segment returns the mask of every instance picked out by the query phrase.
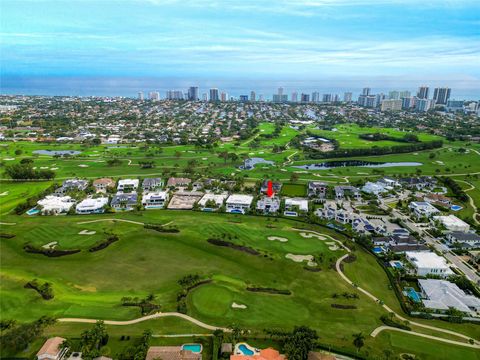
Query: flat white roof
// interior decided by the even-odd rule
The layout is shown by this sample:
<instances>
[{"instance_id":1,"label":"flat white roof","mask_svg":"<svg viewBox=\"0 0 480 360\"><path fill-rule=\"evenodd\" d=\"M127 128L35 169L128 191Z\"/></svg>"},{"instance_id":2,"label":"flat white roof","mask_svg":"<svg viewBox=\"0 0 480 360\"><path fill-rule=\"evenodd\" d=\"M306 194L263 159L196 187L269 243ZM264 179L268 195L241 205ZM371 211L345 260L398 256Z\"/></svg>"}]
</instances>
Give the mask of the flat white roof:
<instances>
[{"instance_id":1,"label":"flat white roof","mask_svg":"<svg viewBox=\"0 0 480 360\"><path fill-rule=\"evenodd\" d=\"M469 226L468 224L454 215L450 215L446 216L434 216L434 219L439 221L444 225L447 227L452 226Z\"/></svg>"},{"instance_id":2,"label":"flat white roof","mask_svg":"<svg viewBox=\"0 0 480 360\"><path fill-rule=\"evenodd\" d=\"M408 259L412 262L419 268L429 268L448 269L449 267L445 259L432 252L406 252L405 254Z\"/></svg>"},{"instance_id":3,"label":"flat white roof","mask_svg":"<svg viewBox=\"0 0 480 360\"><path fill-rule=\"evenodd\" d=\"M285 205L288 206L298 206L299 209L303 211L308 211L308 200L303 198L286 198L285 201Z\"/></svg>"},{"instance_id":4,"label":"flat white roof","mask_svg":"<svg viewBox=\"0 0 480 360\"><path fill-rule=\"evenodd\" d=\"M76 207L77 211L79 209L87 210L88 209L96 209L101 208L108 203L108 198L106 197L100 197L98 198L87 198L78 203Z\"/></svg>"},{"instance_id":5,"label":"flat white roof","mask_svg":"<svg viewBox=\"0 0 480 360\"><path fill-rule=\"evenodd\" d=\"M210 200L216 201L214 202L219 205L223 204L224 200L228 197L228 194L224 193L225 194L220 194L206 193L201 199L198 203L201 206L205 206L206 202Z\"/></svg>"},{"instance_id":6,"label":"flat white roof","mask_svg":"<svg viewBox=\"0 0 480 360\"><path fill-rule=\"evenodd\" d=\"M63 211L67 211L72 207L75 202L70 196L63 196L59 197L51 195L49 195L44 198L36 203L41 206L46 211L54 210Z\"/></svg>"},{"instance_id":7,"label":"flat white roof","mask_svg":"<svg viewBox=\"0 0 480 360\"><path fill-rule=\"evenodd\" d=\"M137 185L138 187L139 181L138 179L121 179L118 181L118 185L130 185L128 184Z\"/></svg>"},{"instance_id":8,"label":"flat white roof","mask_svg":"<svg viewBox=\"0 0 480 360\"><path fill-rule=\"evenodd\" d=\"M238 204L249 205L251 204L253 200L253 196L249 195L239 194L233 194L229 196L227 200L227 203L234 204Z\"/></svg>"},{"instance_id":9,"label":"flat white roof","mask_svg":"<svg viewBox=\"0 0 480 360\"><path fill-rule=\"evenodd\" d=\"M155 192L148 192L144 194L142 200L145 201L152 198L156 198L167 199L168 197L168 192L164 191L157 191Z\"/></svg>"}]
</instances>

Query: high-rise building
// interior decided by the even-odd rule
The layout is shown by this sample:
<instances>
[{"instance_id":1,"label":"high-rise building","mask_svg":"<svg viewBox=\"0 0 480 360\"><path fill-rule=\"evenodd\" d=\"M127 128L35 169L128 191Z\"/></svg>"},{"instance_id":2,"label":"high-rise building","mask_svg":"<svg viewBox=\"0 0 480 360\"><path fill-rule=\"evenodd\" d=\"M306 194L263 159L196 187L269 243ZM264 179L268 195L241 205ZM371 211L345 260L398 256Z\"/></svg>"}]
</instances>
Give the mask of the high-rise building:
<instances>
[{"instance_id":1,"label":"high-rise building","mask_svg":"<svg viewBox=\"0 0 480 360\"><path fill-rule=\"evenodd\" d=\"M152 100L156 101L160 100L160 96L159 92L155 91L153 91L149 93L149 99Z\"/></svg>"},{"instance_id":2,"label":"high-rise building","mask_svg":"<svg viewBox=\"0 0 480 360\"><path fill-rule=\"evenodd\" d=\"M448 100L446 106L447 111L452 112L463 111L464 109L464 102L462 99L461 101L455 100Z\"/></svg>"},{"instance_id":3,"label":"high-rise building","mask_svg":"<svg viewBox=\"0 0 480 360\"><path fill-rule=\"evenodd\" d=\"M248 102L248 95L240 95L239 97L239 101L242 102Z\"/></svg>"},{"instance_id":4,"label":"high-rise building","mask_svg":"<svg viewBox=\"0 0 480 360\"><path fill-rule=\"evenodd\" d=\"M303 103L308 103L310 100L310 95L308 94L302 93L301 96L300 101Z\"/></svg>"},{"instance_id":5,"label":"high-rise building","mask_svg":"<svg viewBox=\"0 0 480 360\"><path fill-rule=\"evenodd\" d=\"M427 86L420 86L417 93L417 98L420 99L428 99L429 93L429 87Z\"/></svg>"},{"instance_id":6,"label":"high-rise building","mask_svg":"<svg viewBox=\"0 0 480 360\"><path fill-rule=\"evenodd\" d=\"M333 102L332 101L332 95L330 94L323 94L322 98L322 102L327 103Z\"/></svg>"},{"instance_id":7,"label":"high-rise building","mask_svg":"<svg viewBox=\"0 0 480 360\"><path fill-rule=\"evenodd\" d=\"M298 93L296 92L292 92L291 97L291 101L294 102L298 102Z\"/></svg>"},{"instance_id":8,"label":"high-rise building","mask_svg":"<svg viewBox=\"0 0 480 360\"><path fill-rule=\"evenodd\" d=\"M381 101L381 111L399 111L402 109L402 105L403 103L401 99L385 99Z\"/></svg>"},{"instance_id":9,"label":"high-rise building","mask_svg":"<svg viewBox=\"0 0 480 360\"><path fill-rule=\"evenodd\" d=\"M225 102L226 102L228 98L228 94L226 92L222 92L220 95L220 101ZM210 95L210 100L213 101L218 101L218 99L216 100L212 100L212 95ZM217 92L217 96L218 98L218 94Z\"/></svg>"},{"instance_id":10,"label":"high-rise building","mask_svg":"<svg viewBox=\"0 0 480 360\"><path fill-rule=\"evenodd\" d=\"M202 96L202 101L207 101L208 100L208 96L207 93L203 93Z\"/></svg>"},{"instance_id":11,"label":"high-rise building","mask_svg":"<svg viewBox=\"0 0 480 360\"><path fill-rule=\"evenodd\" d=\"M397 91L390 91L388 97L390 99L395 100L400 99L400 93Z\"/></svg>"},{"instance_id":12,"label":"high-rise building","mask_svg":"<svg viewBox=\"0 0 480 360\"><path fill-rule=\"evenodd\" d=\"M371 89L371 88L366 87L368 88L363 88L362 93L362 95L366 96L370 95Z\"/></svg>"},{"instance_id":13,"label":"high-rise building","mask_svg":"<svg viewBox=\"0 0 480 360\"><path fill-rule=\"evenodd\" d=\"M216 88L211 88L209 91L209 100L212 101L218 101L220 100L219 95L219 90Z\"/></svg>"},{"instance_id":14,"label":"high-rise building","mask_svg":"<svg viewBox=\"0 0 480 360\"><path fill-rule=\"evenodd\" d=\"M264 102L265 98L264 100L264 95L262 94L259 95L259 100L260 102Z\"/></svg>"},{"instance_id":15,"label":"high-rise building","mask_svg":"<svg viewBox=\"0 0 480 360\"><path fill-rule=\"evenodd\" d=\"M352 102L352 92L345 92L344 95L344 102L348 103Z\"/></svg>"},{"instance_id":16,"label":"high-rise building","mask_svg":"<svg viewBox=\"0 0 480 360\"><path fill-rule=\"evenodd\" d=\"M411 96L409 97L404 97L400 100L402 100L402 109L407 109L407 110L415 107L415 103L416 97L411 97Z\"/></svg>"},{"instance_id":17,"label":"high-rise building","mask_svg":"<svg viewBox=\"0 0 480 360\"><path fill-rule=\"evenodd\" d=\"M334 94L336 95L333 95L332 101L336 103L340 102L340 96L338 94Z\"/></svg>"},{"instance_id":18,"label":"high-rise building","mask_svg":"<svg viewBox=\"0 0 480 360\"><path fill-rule=\"evenodd\" d=\"M250 94L250 100L251 102L255 102L256 100L256 95L255 91L251 91Z\"/></svg>"},{"instance_id":19,"label":"high-rise building","mask_svg":"<svg viewBox=\"0 0 480 360\"><path fill-rule=\"evenodd\" d=\"M193 101L198 101L199 99L199 88L195 86L191 86L193 87L189 87L188 92L188 100Z\"/></svg>"},{"instance_id":20,"label":"high-rise building","mask_svg":"<svg viewBox=\"0 0 480 360\"><path fill-rule=\"evenodd\" d=\"M400 99L403 98L411 97L411 92L406 90L404 91L400 91L399 93L399 97Z\"/></svg>"},{"instance_id":21,"label":"high-rise building","mask_svg":"<svg viewBox=\"0 0 480 360\"><path fill-rule=\"evenodd\" d=\"M312 102L314 102L315 103L320 101L320 96L319 92L315 91L313 91L311 96Z\"/></svg>"},{"instance_id":22,"label":"high-rise building","mask_svg":"<svg viewBox=\"0 0 480 360\"><path fill-rule=\"evenodd\" d=\"M171 100L183 100L183 92L178 90L168 90L166 93L166 99Z\"/></svg>"},{"instance_id":23,"label":"high-rise building","mask_svg":"<svg viewBox=\"0 0 480 360\"><path fill-rule=\"evenodd\" d=\"M138 100L139 100L143 101L144 99L144 93L142 92L138 92Z\"/></svg>"},{"instance_id":24,"label":"high-rise building","mask_svg":"<svg viewBox=\"0 0 480 360\"><path fill-rule=\"evenodd\" d=\"M283 87L279 87L278 90L277 94L281 96L283 95L283 89L284 91Z\"/></svg>"},{"instance_id":25,"label":"high-rise building","mask_svg":"<svg viewBox=\"0 0 480 360\"><path fill-rule=\"evenodd\" d=\"M436 105L437 104L446 105L450 97L451 91L451 89L447 87L443 87L445 88L435 88L434 91L433 99Z\"/></svg>"},{"instance_id":26,"label":"high-rise building","mask_svg":"<svg viewBox=\"0 0 480 360\"><path fill-rule=\"evenodd\" d=\"M417 99L415 103L415 110L416 110L420 112L425 112L429 110L433 107L433 101L429 99Z\"/></svg>"}]
</instances>

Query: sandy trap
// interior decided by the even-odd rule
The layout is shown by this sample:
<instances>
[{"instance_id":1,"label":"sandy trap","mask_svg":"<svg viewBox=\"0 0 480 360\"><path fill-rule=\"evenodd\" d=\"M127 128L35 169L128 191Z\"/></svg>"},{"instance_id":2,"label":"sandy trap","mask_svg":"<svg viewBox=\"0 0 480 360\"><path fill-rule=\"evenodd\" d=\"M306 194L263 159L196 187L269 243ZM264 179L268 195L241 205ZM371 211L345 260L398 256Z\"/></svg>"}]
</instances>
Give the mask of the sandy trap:
<instances>
[{"instance_id":1,"label":"sandy trap","mask_svg":"<svg viewBox=\"0 0 480 360\"><path fill-rule=\"evenodd\" d=\"M96 231L83 230L78 233L80 235L92 235L96 234Z\"/></svg>"},{"instance_id":2,"label":"sandy trap","mask_svg":"<svg viewBox=\"0 0 480 360\"><path fill-rule=\"evenodd\" d=\"M243 304L239 304L235 302L233 302L231 306L234 309L246 309L247 307L247 306Z\"/></svg>"},{"instance_id":3,"label":"sandy trap","mask_svg":"<svg viewBox=\"0 0 480 360\"><path fill-rule=\"evenodd\" d=\"M299 263L300 262L307 261L307 265L310 266L317 266L317 264L314 260L314 256L312 255L297 255L289 253L285 256L285 257L294 261Z\"/></svg>"},{"instance_id":4,"label":"sandy trap","mask_svg":"<svg viewBox=\"0 0 480 360\"><path fill-rule=\"evenodd\" d=\"M288 239L283 237L274 236L270 236L266 238L270 241L289 242L288 241Z\"/></svg>"},{"instance_id":5,"label":"sandy trap","mask_svg":"<svg viewBox=\"0 0 480 360\"><path fill-rule=\"evenodd\" d=\"M54 249L58 244L58 242L56 241L52 242L46 244L42 246L42 248L49 249Z\"/></svg>"},{"instance_id":6,"label":"sandy trap","mask_svg":"<svg viewBox=\"0 0 480 360\"><path fill-rule=\"evenodd\" d=\"M326 240L326 237L317 234L311 233L301 232L300 235L305 238L317 238L321 240Z\"/></svg>"}]
</instances>

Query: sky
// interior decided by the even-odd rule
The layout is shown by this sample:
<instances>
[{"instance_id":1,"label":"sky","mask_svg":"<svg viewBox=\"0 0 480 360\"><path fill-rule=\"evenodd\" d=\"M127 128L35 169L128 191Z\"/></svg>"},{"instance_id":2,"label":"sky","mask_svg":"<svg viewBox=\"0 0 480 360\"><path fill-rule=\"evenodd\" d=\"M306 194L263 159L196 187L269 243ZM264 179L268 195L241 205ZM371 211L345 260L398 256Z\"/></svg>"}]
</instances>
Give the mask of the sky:
<instances>
[{"instance_id":1,"label":"sky","mask_svg":"<svg viewBox=\"0 0 480 360\"><path fill-rule=\"evenodd\" d=\"M0 75L5 86L14 79L53 78L160 78L192 80L271 81L329 82L336 86L346 83L361 82L381 85L395 83L406 87L425 83L442 84L465 89L480 88L480 0L298 0L292 1L230 0L95 0L0 0Z\"/></svg>"}]
</instances>

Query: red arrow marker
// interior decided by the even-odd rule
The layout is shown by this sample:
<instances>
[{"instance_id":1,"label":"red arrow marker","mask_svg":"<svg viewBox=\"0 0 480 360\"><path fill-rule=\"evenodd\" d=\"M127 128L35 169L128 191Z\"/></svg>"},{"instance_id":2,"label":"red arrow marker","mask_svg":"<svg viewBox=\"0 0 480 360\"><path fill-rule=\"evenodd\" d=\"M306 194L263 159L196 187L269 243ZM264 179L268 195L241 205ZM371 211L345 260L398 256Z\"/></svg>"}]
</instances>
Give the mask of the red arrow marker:
<instances>
[{"instance_id":1,"label":"red arrow marker","mask_svg":"<svg viewBox=\"0 0 480 360\"><path fill-rule=\"evenodd\" d=\"M272 197L274 194L273 189L273 185L272 181L268 181L267 186L268 186L267 191L267 195L268 197Z\"/></svg>"}]
</instances>

